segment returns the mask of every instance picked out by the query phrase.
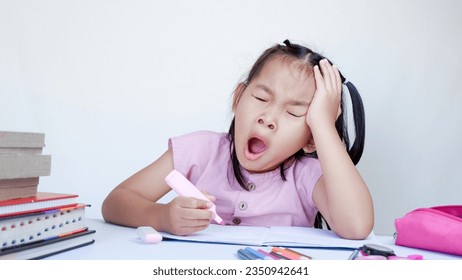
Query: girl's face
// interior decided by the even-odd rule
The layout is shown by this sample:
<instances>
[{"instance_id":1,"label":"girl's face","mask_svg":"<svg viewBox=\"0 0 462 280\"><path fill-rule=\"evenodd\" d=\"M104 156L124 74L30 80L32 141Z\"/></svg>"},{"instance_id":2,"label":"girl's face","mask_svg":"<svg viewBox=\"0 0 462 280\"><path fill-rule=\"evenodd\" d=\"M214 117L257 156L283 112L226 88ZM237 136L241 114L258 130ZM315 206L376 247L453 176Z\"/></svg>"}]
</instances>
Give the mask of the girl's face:
<instances>
[{"instance_id":1,"label":"girl's face","mask_svg":"<svg viewBox=\"0 0 462 280\"><path fill-rule=\"evenodd\" d=\"M240 84L234 94L235 131L234 142L236 154L240 164L250 172L266 172L274 169L302 148L307 152L315 151L311 131L306 122L306 114L315 91L315 83L313 75L306 71L306 67L297 67L295 62L284 60L280 57L274 57L265 64L258 76L253 79L249 85Z\"/></svg>"}]
</instances>

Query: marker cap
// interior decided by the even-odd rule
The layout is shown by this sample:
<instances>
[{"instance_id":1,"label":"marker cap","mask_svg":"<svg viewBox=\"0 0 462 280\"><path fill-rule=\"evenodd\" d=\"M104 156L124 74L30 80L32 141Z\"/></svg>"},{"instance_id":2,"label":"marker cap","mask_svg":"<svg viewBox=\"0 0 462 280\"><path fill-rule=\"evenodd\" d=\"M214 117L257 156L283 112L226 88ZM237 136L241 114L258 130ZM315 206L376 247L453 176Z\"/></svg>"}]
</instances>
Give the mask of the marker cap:
<instances>
[{"instance_id":1,"label":"marker cap","mask_svg":"<svg viewBox=\"0 0 462 280\"><path fill-rule=\"evenodd\" d=\"M136 233L138 237L146 243L150 243L152 244L160 242L162 239L162 235L160 234L155 230L151 227L147 226L141 226L136 229Z\"/></svg>"}]
</instances>

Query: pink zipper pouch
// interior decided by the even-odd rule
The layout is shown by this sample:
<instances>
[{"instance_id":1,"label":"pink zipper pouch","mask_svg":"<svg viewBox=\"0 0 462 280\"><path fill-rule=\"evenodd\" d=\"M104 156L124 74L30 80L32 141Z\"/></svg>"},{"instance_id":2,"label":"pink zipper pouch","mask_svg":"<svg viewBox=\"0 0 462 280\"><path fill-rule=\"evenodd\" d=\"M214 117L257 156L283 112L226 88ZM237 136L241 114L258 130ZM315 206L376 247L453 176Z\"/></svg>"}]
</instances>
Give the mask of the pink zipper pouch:
<instances>
[{"instance_id":1,"label":"pink zipper pouch","mask_svg":"<svg viewBox=\"0 0 462 280\"><path fill-rule=\"evenodd\" d=\"M439 206L427 208L420 208L412 211L400 218L395 219L396 237L395 244L403 246L459 255L462 255L462 205L448 205L446 206Z\"/></svg>"}]
</instances>

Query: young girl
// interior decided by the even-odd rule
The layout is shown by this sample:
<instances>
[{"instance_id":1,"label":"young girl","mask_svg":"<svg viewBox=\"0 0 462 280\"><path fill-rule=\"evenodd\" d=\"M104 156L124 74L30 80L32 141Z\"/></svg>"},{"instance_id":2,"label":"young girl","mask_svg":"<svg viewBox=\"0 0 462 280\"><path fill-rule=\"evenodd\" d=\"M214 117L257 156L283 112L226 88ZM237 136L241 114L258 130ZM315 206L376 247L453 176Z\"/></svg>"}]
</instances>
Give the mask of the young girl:
<instances>
[{"instance_id":1,"label":"young girl","mask_svg":"<svg viewBox=\"0 0 462 280\"><path fill-rule=\"evenodd\" d=\"M346 81L335 66L322 56L305 47L290 43L287 39L283 45L276 45L265 51L255 63L245 81L238 84L234 92L232 106L234 117L228 133L201 131L169 139L168 149L161 157L120 184L106 198L102 207L103 218L108 222L135 227L149 225L159 231L165 231L180 235L186 235L205 229L210 223L214 213L206 209L212 206L209 202L191 197L177 197L167 204L156 202L171 190L164 178L174 169L178 170L210 198L216 205L217 214L229 225L275 226L276 225L313 227L318 211L333 231L343 238L363 239L371 232L373 225L373 204L368 188L355 167L362 154L364 143L364 112L360 97L352 83ZM347 86L351 98L355 125L355 141L351 146L346 123L345 105L342 96L342 82Z\"/></svg>"}]
</instances>

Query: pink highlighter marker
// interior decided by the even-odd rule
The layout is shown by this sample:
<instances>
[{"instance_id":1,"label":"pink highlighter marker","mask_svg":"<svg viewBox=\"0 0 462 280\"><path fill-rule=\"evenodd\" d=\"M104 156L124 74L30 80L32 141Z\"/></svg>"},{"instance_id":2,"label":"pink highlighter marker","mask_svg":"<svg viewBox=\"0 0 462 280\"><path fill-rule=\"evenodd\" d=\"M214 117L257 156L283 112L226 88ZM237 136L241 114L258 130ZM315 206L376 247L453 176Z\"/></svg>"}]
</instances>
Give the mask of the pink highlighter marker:
<instances>
[{"instance_id":1,"label":"pink highlighter marker","mask_svg":"<svg viewBox=\"0 0 462 280\"><path fill-rule=\"evenodd\" d=\"M216 212L216 206L195 186L184 176L180 172L173 170L166 176L165 180L170 187L181 196L186 197L192 197L208 201L212 203L212 207L207 210L213 211L215 215L214 219L219 225L224 225L224 221Z\"/></svg>"}]
</instances>

